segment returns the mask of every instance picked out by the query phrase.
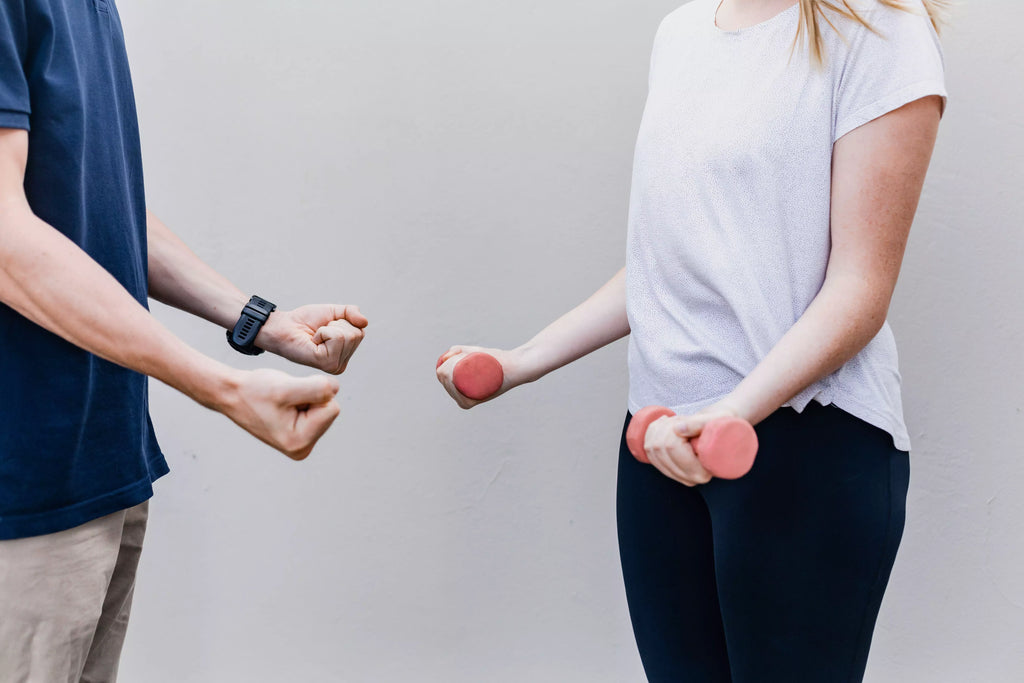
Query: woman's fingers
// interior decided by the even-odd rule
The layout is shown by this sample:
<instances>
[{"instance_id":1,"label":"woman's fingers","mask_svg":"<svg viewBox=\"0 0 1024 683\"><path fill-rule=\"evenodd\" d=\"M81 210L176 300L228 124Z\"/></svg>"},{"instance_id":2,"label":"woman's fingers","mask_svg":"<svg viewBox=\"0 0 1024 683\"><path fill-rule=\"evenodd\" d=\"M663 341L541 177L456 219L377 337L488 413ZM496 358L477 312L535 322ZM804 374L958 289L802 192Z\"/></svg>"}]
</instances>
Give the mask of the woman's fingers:
<instances>
[{"instance_id":1,"label":"woman's fingers","mask_svg":"<svg viewBox=\"0 0 1024 683\"><path fill-rule=\"evenodd\" d=\"M485 350L481 347L465 346L453 346L438 359L439 364L436 369L436 374L445 389L461 408L468 409L482 402L465 397L454 385L454 369L460 360L471 353Z\"/></svg>"},{"instance_id":2,"label":"woman's fingers","mask_svg":"<svg viewBox=\"0 0 1024 683\"><path fill-rule=\"evenodd\" d=\"M708 423L716 419L738 417L737 413L733 408L718 404L716 404L695 414L686 416L679 416L675 418L673 428L676 434L687 439L693 439L700 435Z\"/></svg>"},{"instance_id":3,"label":"woman's fingers","mask_svg":"<svg viewBox=\"0 0 1024 683\"><path fill-rule=\"evenodd\" d=\"M453 357L463 354L462 347L458 346L453 346L440 357L439 362L439 367L444 364Z\"/></svg>"},{"instance_id":4,"label":"woman's fingers","mask_svg":"<svg viewBox=\"0 0 1024 683\"><path fill-rule=\"evenodd\" d=\"M661 448L648 450L647 455L649 462L663 475L687 486L694 486L695 484L688 479L684 472L683 473L666 453Z\"/></svg>"},{"instance_id":5,"label":"woman's fingers","mask_svg":"<svg viewBox=\"0 0 1024 683\"><path fill-rule=\"evenodd\" d=\"M686 418L672 417L663 417L651 424L645 437L645 451L650 462L665 475L687 486L694 486L707 483L712 477L701 464L688 440L678 434L676 429L686 424Z\"/></svg>"}]
</instances>

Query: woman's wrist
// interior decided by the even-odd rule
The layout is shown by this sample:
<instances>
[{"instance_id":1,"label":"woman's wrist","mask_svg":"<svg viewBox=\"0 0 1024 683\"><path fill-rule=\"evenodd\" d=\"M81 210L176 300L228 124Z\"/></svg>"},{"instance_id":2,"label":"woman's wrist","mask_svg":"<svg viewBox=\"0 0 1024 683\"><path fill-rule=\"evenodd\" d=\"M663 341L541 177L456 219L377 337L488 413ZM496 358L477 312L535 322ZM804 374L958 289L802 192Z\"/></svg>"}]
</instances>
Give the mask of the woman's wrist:
<instances>
[{"instance_id":1,"label":"woman's wrist","mask_svg":"<svg viewBox=\"0 0 1024 683\"><path fill-rule=\"evenodd\" d=\"M549 370L545 370L543 362L543 354L536 344L531 341L508 351L513 363L513 373L517 384L531 383L543 377Z\"/></svg>"},{"instance_id":2,"label":"woman's wrist","mask_svg":"<svg viewBox=\"0 0 1024 683\"><path fill-rule=\"evenodd\" d=\"M741 383L735 390L722 399L721 403L735 412L736 416L756 425L774 412L785 403L786 399L776 391L758 391L748 384Z\"/></svg>"},{"instance_id":3,"label":"woman's wrist","mask_svg":"<svg viewBox=\"0 0 1024 683\"><path fill-rule=\"evenodd\" d=\"M700 411L700 413L715 412L724 412L743 419L755 425L760 419L757 407L748 401L744 401L743 397L736 392L732 392L713 404Z\"/></svg>"}]
</instances>

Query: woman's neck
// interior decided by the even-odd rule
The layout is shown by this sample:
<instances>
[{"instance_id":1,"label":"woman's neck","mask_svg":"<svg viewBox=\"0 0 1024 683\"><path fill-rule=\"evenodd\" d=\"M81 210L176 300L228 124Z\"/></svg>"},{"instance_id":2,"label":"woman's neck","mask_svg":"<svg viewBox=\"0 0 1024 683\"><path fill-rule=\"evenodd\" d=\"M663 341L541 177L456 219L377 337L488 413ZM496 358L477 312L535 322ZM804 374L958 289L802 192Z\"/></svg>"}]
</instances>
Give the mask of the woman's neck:
<instances>
[{"instance_id":1,"label":"woman's neck","mask_svg":"<svg viewBox=\"0 0 1024 683\"><path fill-rule=\"evenodd\" d=\"M738 30L750 27L768 20L796 4L798 0L722 0L717 12L715 20L717 26L722 29L728 31Z\"/></svg>"}]
</instances>

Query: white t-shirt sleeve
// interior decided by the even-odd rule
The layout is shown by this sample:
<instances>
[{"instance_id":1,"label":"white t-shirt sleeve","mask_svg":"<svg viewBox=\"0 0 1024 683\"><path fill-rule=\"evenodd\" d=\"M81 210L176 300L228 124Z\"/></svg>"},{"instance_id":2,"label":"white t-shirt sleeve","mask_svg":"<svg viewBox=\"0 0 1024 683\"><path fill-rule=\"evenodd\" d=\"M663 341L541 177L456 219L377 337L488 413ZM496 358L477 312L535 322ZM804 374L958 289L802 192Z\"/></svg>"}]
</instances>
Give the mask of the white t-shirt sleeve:
<instances>
[{"instance_id":1,"label":"white t-shirt sleeve","mask_svg":"<svg viewBox=\"0 0 1024 683\"><path fill-rule=\"evenodd\" d=\"M944 110L947 95L944 83L943 57L938 37L920 2L907 3L912 11L904 11L886 7L875 2L870 10L861 13L875 32L852 22L844 22L847 45L837 38L838 46L845 53L836 87L833 121L833 142L854 129L920 98L932 95L942 96Z\"/></svg>"}]
</instances>

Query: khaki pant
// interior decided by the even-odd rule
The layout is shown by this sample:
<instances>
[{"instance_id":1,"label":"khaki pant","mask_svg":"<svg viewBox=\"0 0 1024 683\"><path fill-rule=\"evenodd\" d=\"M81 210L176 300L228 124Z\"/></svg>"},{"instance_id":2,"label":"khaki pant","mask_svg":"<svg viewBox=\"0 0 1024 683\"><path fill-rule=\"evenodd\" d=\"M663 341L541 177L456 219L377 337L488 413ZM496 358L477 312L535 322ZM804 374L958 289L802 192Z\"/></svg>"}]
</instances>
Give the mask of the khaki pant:
<instances>
[{"instance_id":1,"label":"khaki pant","mask_svg":"<svg viewBox=\"0 0 1024 683\"><path fill-rule=\"evenodd\" d=\"M127 626L137 569L148 517L148 501L137 506L109 515L68 530L48 535L0 542L0 681L7 683L110 683L116 680L119 658Z\"/></svg>"}]
</instances>

